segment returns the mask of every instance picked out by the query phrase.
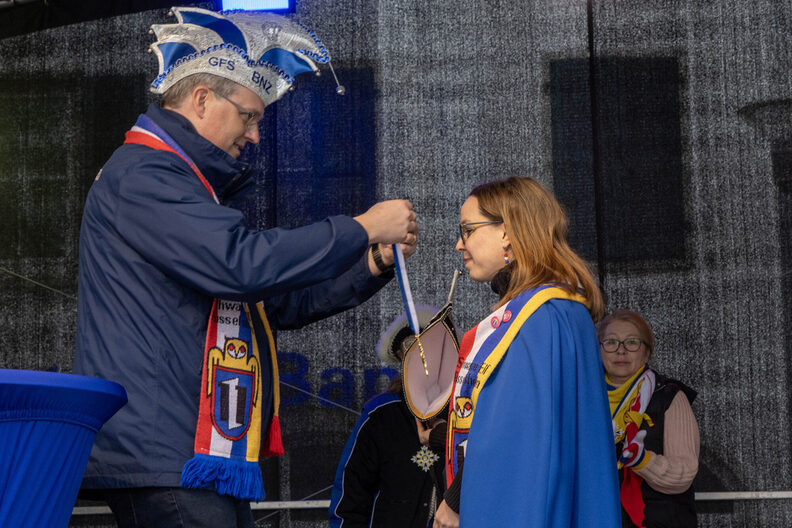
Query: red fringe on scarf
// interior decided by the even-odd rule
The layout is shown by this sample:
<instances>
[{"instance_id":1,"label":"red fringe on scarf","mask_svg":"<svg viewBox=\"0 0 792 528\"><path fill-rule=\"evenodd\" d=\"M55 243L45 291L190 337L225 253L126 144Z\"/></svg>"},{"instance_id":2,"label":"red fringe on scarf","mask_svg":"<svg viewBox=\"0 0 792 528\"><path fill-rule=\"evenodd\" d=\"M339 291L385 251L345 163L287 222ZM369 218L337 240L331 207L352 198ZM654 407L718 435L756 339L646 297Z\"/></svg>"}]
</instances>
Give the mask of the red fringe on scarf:
<instances>
[{"instance_id":1,"label":"red fringe on scarf","mask_svg":"<svg viewBox=\"0 0 792 528\"><path fill-rule=\"evenodd\" d=\"M261 452L261 456L264 457L279 456L285 453L281 433L281 428L278 415L274 415L271 420L268 428L267 435L262 444Z\"/></svg>"}]
</instances>

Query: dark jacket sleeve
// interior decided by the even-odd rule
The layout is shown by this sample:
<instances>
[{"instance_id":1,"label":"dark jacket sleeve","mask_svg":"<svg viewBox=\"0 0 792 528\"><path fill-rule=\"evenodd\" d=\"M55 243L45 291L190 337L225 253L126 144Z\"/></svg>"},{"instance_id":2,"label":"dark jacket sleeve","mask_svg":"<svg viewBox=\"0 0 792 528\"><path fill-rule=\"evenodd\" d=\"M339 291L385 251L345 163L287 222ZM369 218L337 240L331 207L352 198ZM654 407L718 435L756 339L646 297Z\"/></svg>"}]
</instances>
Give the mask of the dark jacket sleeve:
<instances>
[{"instance_id":1,"label":"dark jacket sleeve","mask_svg":"<svg viewBox=\"0 0 792 528\"><path fill-rule=\"evenodd\" d=\"M366 301L393 278L393 273L376 276L371 274L368 265L368 256L365 254L356 264L337 278L326 280L318 284L271 298L265 299L265 306L274 326L280 329L294 329L354 307Z\"/></svg>"},{"instance_id":2,"label":"dark jacket sleeve","mask_svg":"<svg viewBox=\"0 0 792 528\"><path fill-rule=\"evenodd\" d=\"M212 296L235 300L252 301L320 283L338 277L355 265L364 254L368 245L368 238L364 228L350 217L334 216L317 223L294 229L278 228L260 231L245 228L241 211L216 204L200 185L196 185L188 167L173 161L173 156L167 153L153 153L135 167L135 172L126 174L121 184L113 222L120 234L145 260L176 280Z\"/></svg>"},{"instance_id":3,"label":"dark jacket sleeve","mask_svg":"<svg viewBox=\"0 0 792 528\"><path fill-rule=\"evenodd\" d=\"M443 499L446 503L453 511L458 513L459 509L461 486L463 471L463 464L459 464L459 469L454 478L451 484L445 491L443 495ZM431 431L429 437L429 445L431 449L440 452L444 452L446 447L446 438L448 425L445 421L437 424Z\"/></svg>"},{"instance_id":4,"label":"dark jacket sleeve","mask_svg":"<svg viewBox=\"0 0 792 528\"><path fill-rule=\"evenodd\" d=\"M458 472L455 475L453 480L446 490L443 499L446 503L454 512L459 513L460 505L461 486L464 467L460 467Z\"/></svg>"},{"instance_id":5,"label":"dark jacket sleeve","mask_svg":"<svg viewBox=\"0 0 792 528\"><path fill-rule=\"evenodd\" d=\"M364 412L358 421L345 446L344 451L338 465L334 482L329 513L331 527L357 528L368 527L378 489L379 457L377 447L368 413Z\"/></svg>"},{"instance_id":6,"label":"dark jacket sleeve","mask_svg":"<svg viewBox=\"0 0 792 528\"><path fill-rule=\"evenodd\" d=\"M446 441L448 426L447 421L441 421L434 426L430 432L429 437L429 447L436 452L444 452L446 447Z\"/></svg>"}]
</instances>

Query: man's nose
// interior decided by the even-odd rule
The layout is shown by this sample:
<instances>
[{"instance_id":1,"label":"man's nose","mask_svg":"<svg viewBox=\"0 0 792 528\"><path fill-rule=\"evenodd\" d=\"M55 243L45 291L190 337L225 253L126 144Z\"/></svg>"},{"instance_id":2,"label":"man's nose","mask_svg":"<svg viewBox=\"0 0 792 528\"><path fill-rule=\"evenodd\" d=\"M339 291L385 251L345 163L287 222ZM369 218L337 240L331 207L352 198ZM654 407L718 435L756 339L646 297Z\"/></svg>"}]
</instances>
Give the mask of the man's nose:
<instances>
[{"instance_id":1,"label":"man's nose","mask_svg":"<svg viewBox=\"0 0 792 528\"><path fill-rule=\"evenodd\" d=\"M258 122L254 127L248 128L244 136L250 143L258 144L260 139L259 129Z\"/></svg>"}]
</instances>

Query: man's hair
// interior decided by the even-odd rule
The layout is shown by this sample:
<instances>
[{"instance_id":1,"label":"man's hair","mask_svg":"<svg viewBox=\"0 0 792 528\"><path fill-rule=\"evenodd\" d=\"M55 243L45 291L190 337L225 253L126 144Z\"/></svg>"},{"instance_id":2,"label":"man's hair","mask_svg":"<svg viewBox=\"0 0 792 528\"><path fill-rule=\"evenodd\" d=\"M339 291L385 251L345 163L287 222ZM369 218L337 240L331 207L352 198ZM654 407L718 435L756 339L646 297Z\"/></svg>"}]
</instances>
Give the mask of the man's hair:
<instances>
[{"instance_id":1,"label":"man's hair","mask_svg":"<svg viewBox=\"0 0 792 528\"><path fill-rule=\"evenodd\" d=\"M622 321L632 324L636 329L640 337L645 343L649 351L649 355L651 358L655 344L653 333L648 323L636 312L626 309L619 309L606 316L598 323L597 327L598 339L601 341L604 337L608 326L615 321Z\"/></svg>"},{"instance_id":2,"label":"man's hair","mask_svg":"<svg viewBox=\"0 0 792 528\"><path fill-rule=\"evenodd\" d=\"M177 82L162 95L160 102L160 107L178 107L193 91L199 85L205 85L220 96L227 97L233 93L239 85L233 81L219 76L207 73L197 73L181 79Z\"/></svg>"},{"instance_id":3,"label":"man's hair","mask_svg":"<svg viewBox=\"0 0 792 528\"><path fill-rule=\"evenodd\" d=\"M474 188L469 195L478 198L479 211L489 219L502 222L511 244L514 256L512 274L508 289L498 306L503 305L523 291L543 284L552 283L572 294L581 293L586 299L586 305L594 320L598 320L605 310L602 295L586 263L571 249L566 240L567 218L562 208L553 195L532 178L524 177L513 177L505 180L487 183Z\"/></svg>"}]
</instances>

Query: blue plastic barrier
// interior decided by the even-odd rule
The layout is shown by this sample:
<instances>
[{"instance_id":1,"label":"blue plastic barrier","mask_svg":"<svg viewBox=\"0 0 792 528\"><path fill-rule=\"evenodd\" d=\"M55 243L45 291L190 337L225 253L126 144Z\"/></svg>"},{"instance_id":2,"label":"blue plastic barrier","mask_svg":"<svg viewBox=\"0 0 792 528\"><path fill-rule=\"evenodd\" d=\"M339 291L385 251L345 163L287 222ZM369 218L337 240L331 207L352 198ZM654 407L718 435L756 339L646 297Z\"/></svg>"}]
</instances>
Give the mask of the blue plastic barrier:
<instances>
[{"instance_id":1,"label":"blue plastic barrier","mask_svg":"<svg viewBox=\"0 0 792 528\"><path fill-rule=\"evenodd\" d=\"M22 527L67 527L96 433L105 422L127 402L126 392L121 385L107 380L61 373L0 369L0 526L5 528Z\"/></svg>"}]
</instances>

